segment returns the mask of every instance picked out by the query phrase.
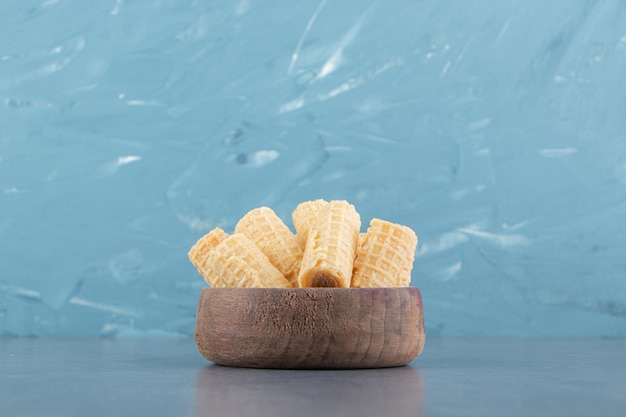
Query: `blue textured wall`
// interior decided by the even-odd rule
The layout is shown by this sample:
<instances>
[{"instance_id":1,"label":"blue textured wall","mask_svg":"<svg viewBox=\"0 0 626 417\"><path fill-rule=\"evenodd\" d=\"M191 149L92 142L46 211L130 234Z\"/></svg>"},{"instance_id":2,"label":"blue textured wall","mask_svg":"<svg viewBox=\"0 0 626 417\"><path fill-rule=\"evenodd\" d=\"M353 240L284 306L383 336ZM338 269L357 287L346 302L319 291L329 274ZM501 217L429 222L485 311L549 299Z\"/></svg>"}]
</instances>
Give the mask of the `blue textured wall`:
<instances>
[{"instance_id":1,"label":"blue textured wall","mask_svg":"<svg viewBox=\"0 0 626 417\"><path fill-rule=\"evenodd\" d=\"M373 215L412 226L420 237L412 282L423 291L429 336L563 336L626 337L626 4L622 1L377 1L329 0L316 1L68 0L2 0L0 16L0 335L191 335L197 296L204 283L185 257L188 249L202 234L218 224L229 231L242 213L261 205L271 205L287 223L296 204L310 198L347 199L357 207L366 223Z\"/></svg>"}]
</instances>

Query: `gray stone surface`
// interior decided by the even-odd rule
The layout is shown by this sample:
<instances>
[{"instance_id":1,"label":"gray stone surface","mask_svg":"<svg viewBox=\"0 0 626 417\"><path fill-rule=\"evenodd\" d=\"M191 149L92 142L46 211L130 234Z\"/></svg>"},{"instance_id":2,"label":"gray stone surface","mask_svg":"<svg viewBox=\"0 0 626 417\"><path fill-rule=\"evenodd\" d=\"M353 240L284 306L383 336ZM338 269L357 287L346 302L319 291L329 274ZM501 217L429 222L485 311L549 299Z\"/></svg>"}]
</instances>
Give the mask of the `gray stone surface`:
<instances>
[{"instance_id":1,"label":"gray stone surface","mask_svg":"<svg viewBox=\"0 0 626 417\"><path fill-rule=\"evenodd\" d=\"M192 339L6 339L0 339L0 415L13 417L32 416L269 416L343 416L347 417L388 416L511 416L623 416L626 401L626 340L436 340L428 343L422 355L409 366L384 369L332 371L288 371L229 368L210 364L198 354Z\"/></svg>"}]
</instances>

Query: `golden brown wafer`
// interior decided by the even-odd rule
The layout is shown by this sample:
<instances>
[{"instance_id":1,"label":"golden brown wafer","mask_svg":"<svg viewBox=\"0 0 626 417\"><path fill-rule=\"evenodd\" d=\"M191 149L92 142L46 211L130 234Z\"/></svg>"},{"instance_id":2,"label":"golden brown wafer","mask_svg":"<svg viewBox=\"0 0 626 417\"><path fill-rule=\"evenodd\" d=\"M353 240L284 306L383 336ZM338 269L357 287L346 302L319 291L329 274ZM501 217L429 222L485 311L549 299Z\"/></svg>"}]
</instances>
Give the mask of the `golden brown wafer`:
<instances>
[{"instance_id":1,"label":"golden brown wafer","mask_svg":"<svg viewBox=\"0 0 626 417\"><path fill-rule=\"evenodd\" d=\"M298 287L297 280L301 262L302 260L303 252L296 239L296 236L291 232L286 224L277 216L273 210L267 207L260 207L250 211L240 219L235 228L235 233L242 233L248 237L267 257L272 264L277 268L294 287Z\"/></svg>"},{"instance_id":2,"label":"golden brown wafer","mask_svg":"<svg viewBox=\"0 0 626 417\"><path fill-rule=\"evenodd\" d=\"M345 288L350 286L353 264L356 253L360 224L360 216L353 206L346 201L334 200L320 208L316 221L310 228L298 279L299 287L340 287Z\"/></svg>"},{"instance_id":3,"label":"golden brown wafer","mask_svg":"<svg viewBox=\"0 0 626 417\"><path fill-rule=\"evenodd\" d=\"M319 209L329 203L321 198L316 200L306 201L299 204L292 213L292 221L296 230L296 238L302 250L304 251L307 240L309 230L312 224L316 222Z\"/></svg>"},{"instance_id":4,"label":"golden brown wafer","mask_svg":"<svg viewBox=\"0 0 626 417\"><path fill-rule=\"evenodd\" d=\"M270 288L274 287L287 288L292 287L283 274L274 267L266 256L248 237L241 233L235 233L224 240L219 244L215 248L209 255L208 264L221 278L228 287L252 286ZM256 271L256 276L249 271L250 269ZM236 258L240 260L231 260L231 258ZM244 273L241 277L237 273ZM247 267L241 265L242 261Z\"/></svg>"},{"instance_id":5,"label":"golden brown wafer","mask_svg":"<svg viewBox=\"0 0 626 417\"><path fill-rule=\"evenodd\" d=\"M219 276L215 274L211 268L207 264L207 260L210 253L216 246L228 237L228 234L222 229L218 227L206 234L197 241L188 252L189 259L203 277L206 283L212 287L224 287L225 285Z\"/></svg>"},{"instance_id":6,"label":"golden brown wafer","mask_svg":"<svg viewBox=\"0 0 626 417\"><path fill-rule=\"evenodd\" d=\"M267 287L262 281L258 272L242 259L241 257L235 256L226 257L217 252L213 251L208 255L208 261L214 272L227 282L229 287L256 288L262 288Z\"/></svg>"},{"instance_id":7,"label":"golden brown wafer","mask_svg":"<svg viewBox=\"0 0 626 417\"><path fill-rule=\"evenodd\" d=\"M378 219L372 219L362 243L357 251L357 255L354 264L354 268L351 286L356 288L379 287L392 287L396 286L403 287L410 285L412 268L418 239L414 231L408 227Z\"/></svg>"},{"instance_id":8,"label":"golden brown wafer","mask_svg":"<svg viewBox=\"0 0 626 417\"><path fill-rule=\"evenodd\" d=\"M363 243L365 239L366 235L366 233L362 233L364 232L360 233L359 233L357 249L358 252L358 249Z\"/></svg>"}]
</instances>

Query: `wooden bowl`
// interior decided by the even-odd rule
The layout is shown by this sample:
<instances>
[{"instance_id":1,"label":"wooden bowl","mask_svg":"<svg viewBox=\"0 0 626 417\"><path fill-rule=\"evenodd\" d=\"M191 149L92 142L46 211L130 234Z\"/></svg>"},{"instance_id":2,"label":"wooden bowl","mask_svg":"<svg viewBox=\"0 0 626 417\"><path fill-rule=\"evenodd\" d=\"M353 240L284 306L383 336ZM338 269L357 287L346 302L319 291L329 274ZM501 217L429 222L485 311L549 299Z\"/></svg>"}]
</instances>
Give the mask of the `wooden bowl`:
<instances>
[{"instance_id":1,"label":"wooden bowl","mask_svg":"<svg viewBox=\"0 0 626 417\"><path fill-rule=\"evenodd\" d=\"M306 369L336 369L389 367L405 365L416 358L422 351L425 341L423 308L420 290L415 287L396 288L298 288L294 289L274 288L205 288L200 295L196 317L195 338L200 353L208 360L220 365L257 368Z\"/></svg>"}]
</instances>

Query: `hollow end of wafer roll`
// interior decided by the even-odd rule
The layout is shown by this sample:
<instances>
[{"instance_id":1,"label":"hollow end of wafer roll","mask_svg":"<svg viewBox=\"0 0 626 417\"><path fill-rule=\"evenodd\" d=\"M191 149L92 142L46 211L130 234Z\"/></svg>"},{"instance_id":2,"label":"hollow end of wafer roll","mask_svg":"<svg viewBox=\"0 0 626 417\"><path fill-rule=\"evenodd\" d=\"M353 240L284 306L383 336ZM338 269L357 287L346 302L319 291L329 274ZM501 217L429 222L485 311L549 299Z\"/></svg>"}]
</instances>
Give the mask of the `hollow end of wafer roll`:
<instances>
[{"instance_id":1,"label":"hollow end of wafer roll","mask_svg":"<svg viewBox=\"0 0 626 417\"><path fill-rule=\"evenodd\" d=\"M346 286L342 284L342 280L327 270L319 269L321 270L312 270L302 277L301 282L302 287L316 287L339 288L346 288Z\"/></svg>"}]
</instances>

